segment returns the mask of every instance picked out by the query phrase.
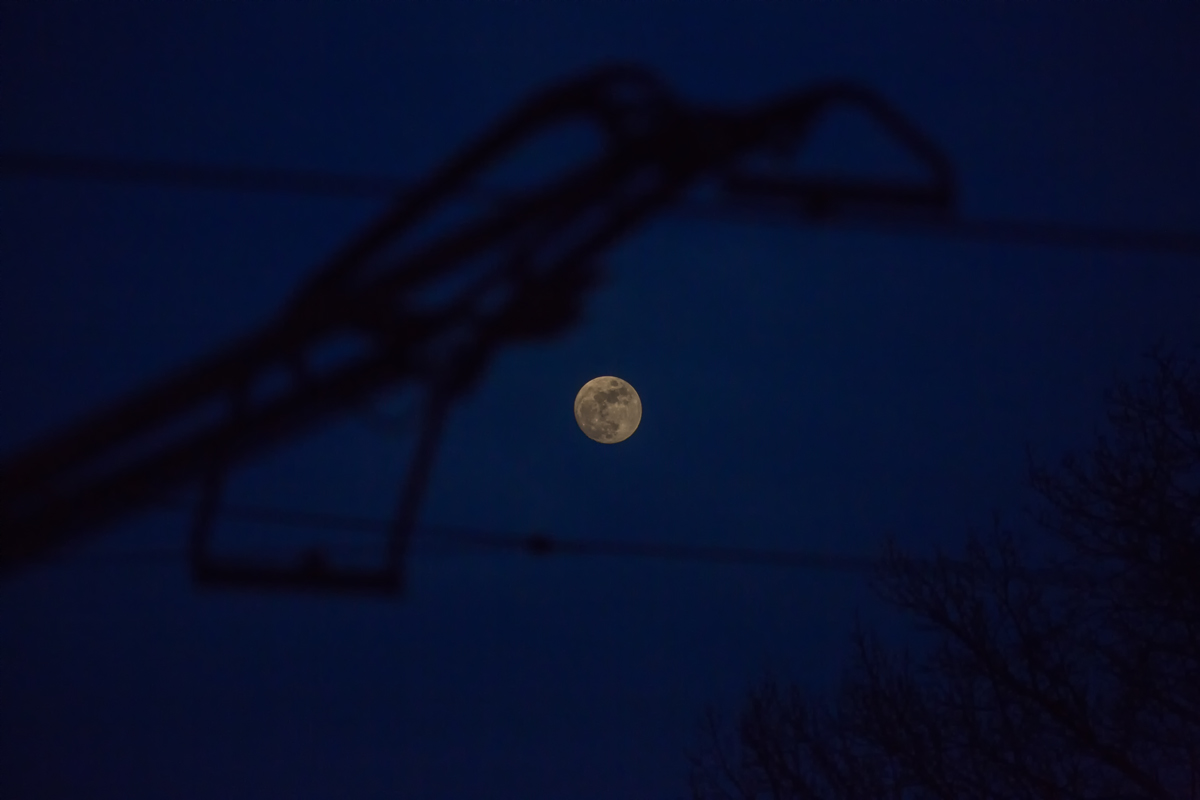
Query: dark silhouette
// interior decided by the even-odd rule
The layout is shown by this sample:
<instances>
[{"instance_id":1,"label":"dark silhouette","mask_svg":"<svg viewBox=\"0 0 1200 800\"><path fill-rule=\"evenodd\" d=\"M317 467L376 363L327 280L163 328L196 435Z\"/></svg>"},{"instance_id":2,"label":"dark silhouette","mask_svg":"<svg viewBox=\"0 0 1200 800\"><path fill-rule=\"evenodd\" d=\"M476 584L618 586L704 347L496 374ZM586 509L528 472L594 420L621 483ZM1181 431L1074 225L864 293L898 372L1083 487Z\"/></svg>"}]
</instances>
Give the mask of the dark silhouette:
<instances>
[{"instance_id":1,"label":"dark silhouette","mask_svg":"<svg viewBox=\"0 0 1200 800\"><path fill-rule=\"evenodd\" d=\"M200 480L203 490L192 545L193 572L200 581L392 591L400 587L404 553L449 408L480 379L494 353L510 343L559 335L577 321L587 292L601 278L597 260L609 246L673 203L701 179L716 179L721 198L739 204L798 204L800 210L825 218L852 212L882 214L901 209L938 213L949 211L953 196L950 164L925 137L873 93L857 86L837 84L810 89L746 111L715 111L683 105L643 69L614 66L540 93L398 202L390 211L330 259L292 299L281 315L238 343L0 464L0 571L6 571L87 531L164 498L168 491ZM404 381L419 384L428 392L419 438L383 563L376 569L343 571L321 557L283 566L231 561L213 554L209 536L226 474L233 465ZM868 113L929 169L928 180L909 183L800 176L747 168L748 157L794 154L820 115L837 104L855 105ZM581 120L597 127L607 143L599 156L449 232L412 244L413 233L441 206L466 190L479 173L546 128ZM430 303L425 295L444 281L465 279L467 285L452 299ZM341 341L352 351L334 365L315 363L320 350ZM268 395L269 380L286 374L286 387Z\"/></svg>"},{"instance_id":2,"label":"dark silhouette","mask_svg":"<svg viewBox=\"0 0 1200 800\"><path fill-rule=\"evenodd\" d=\"M877 575L877 591L930 634L920 651L894 653L860 625L842 687L831 699L812 696L769 677L751 691L735 726L727 727L710 711L704 743L692 756L693 798L847 799L852 798L1200 798L1200 363L1154 351L1152 375L1137 383L1119 383L1109 396L1109 425L1086 455L1068 457L1059 469L1031 466L1031 482L1041 502L1030 514L1031 536L1020 536L999 525L970 539L963 560L912 558L892 546Z\"/></svg>"}]
</instances>

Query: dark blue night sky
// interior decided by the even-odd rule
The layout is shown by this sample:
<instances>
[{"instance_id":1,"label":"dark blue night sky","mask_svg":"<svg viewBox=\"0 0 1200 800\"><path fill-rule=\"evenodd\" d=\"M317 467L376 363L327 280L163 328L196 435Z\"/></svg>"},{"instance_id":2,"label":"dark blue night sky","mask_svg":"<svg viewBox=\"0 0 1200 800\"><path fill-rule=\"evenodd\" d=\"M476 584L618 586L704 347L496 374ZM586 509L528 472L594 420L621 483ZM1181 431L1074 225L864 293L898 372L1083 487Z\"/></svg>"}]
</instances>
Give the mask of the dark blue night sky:
<instances>
[{"instance_id":1,"label":"dark blue night sky","mask_svg":"<svg viewBox=\"0 0 1200 800\"><path fill-rule=\"evenodd\" d=\"M86 541L86 552L29 569L0 583L0 796L7 798L473 798L666 800L686 794L686 758L706 703L729 709L765 668L817 689L836 677L856 613L889 624L856 572L437 548L435 525L506 534L542 530L566 540L721 546L869 557L886 534L918 551L956 542L996 511L1019 515L1027 446L1049 460L1088 441L1111 379L1140 371L1140 355L1158 340L1195 345L1200 274L1195 256L985 242L873 231L666 215L608 254L608 283L591 297L582 323L560 339L504 351L449 419L400 601L194 588L183 552L187 516L150 512ZM0 151L421 178L531 92L604 62L642 63L688 101L739 105L832 78L860 81L880 92L946 149L958 173L961 216L1154 230L1200 231L1200 5L1176 3L521 2L77 2L0 3ZM115 184L8 174L0 181L0 455L241 335L277 311L314 267L384 209L384 201ZM408 462L410 437L352 414L232 475L230 502L386 519ZM614 447L588 441L571 418L575 391L592 376L618 374L638 389L646 413L634 437ZM811 164L904 174L909 167L858 119L837 119L813 141ZM220 531L230 541L262 535L260 528L228 518ZM381 400L379 414L404 416L409 396Z\"/></svg>"}]
</instances>

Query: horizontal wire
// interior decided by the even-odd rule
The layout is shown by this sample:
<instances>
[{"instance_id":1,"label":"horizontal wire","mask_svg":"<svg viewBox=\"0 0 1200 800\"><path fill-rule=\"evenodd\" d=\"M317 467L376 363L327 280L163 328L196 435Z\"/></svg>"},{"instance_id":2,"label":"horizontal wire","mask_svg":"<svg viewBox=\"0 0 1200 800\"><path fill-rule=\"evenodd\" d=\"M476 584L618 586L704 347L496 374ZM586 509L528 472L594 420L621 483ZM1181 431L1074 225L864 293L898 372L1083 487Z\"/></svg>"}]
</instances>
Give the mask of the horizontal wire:
<instances>
[{"instance_id":1,"label":"horizontal wire","mask_svg":"<svg viewBox=\"0 0 1200 800\"><path fill-rule=\"evenodd\" d=\"M412 188L416 183L394 178L282 169L188 165L180 163L26 153L0 153L0 177L35 177L155 185L172 187L370 199L399 197ZM1186 232L1132 230L1042 222L996 219L884 220L846 220L806 216L798 213L786 215L787 222L826 228L868 229L896 234L914 234L987 242L1200 256L1200 235ZM684 204L666 212L673 216L732 221L749 217L758 222L767 221L773 213L761 208ZM511 191L477 186L464 188L460 194L462 200L495 204L514 196Z\"/></svg>"},{"instance_id":2,"label":"horizontal wire","mask_svg":"<svg viewBox=\"0 0 1200 800\"><path fill-rule=\"evenodd\" d=\"M401 194L412 184L400 180L366 176L353 176L311 171L262 168L187 165L179 163L24 153L0 154L0 177L43 177L60 179L159 185L172 187L373 199Z\"/></svg>"},{"instance_id":3,"label":"horizontal wire","mask_svg":"<svg viewBox=\"0 0 1200 800\"><path fill-rule=\"evenodd\" d=\"M645 558L735 564L764 564L813 568L862 570L874 568L874 559L862 557L739 548L598 540L576 540L555 538L544 532L537 531L525 534L488 532L463 526L425 525L419 530L429 536L428 543L454 544L493 549L522 550L535 555L557 554ZM222 514L245 521L328 531L386 533L392 528L389 521L321 512L298 511L237 504L222 506Z\"/></svg>"},{"instance_id":4,"label":"horizontal wire","mask_svg":"<svg viewBox=\"0 0 1200 800\"><path fill-rule=\"evenodd\" d=\"M861 556L748 548L621 541L565 539L540 531L525 533L498 533L462 526L426 525L420 527L414 541L414 554L429 554L426 548L450 545L496 551L524 552L536 556L559 555L645 559L726 565L773 566L848 572L871 572L877 567L877 559ZM278 526L330 532L386 535L393 524L386 520L322 512L288 510L254 505L231 504L222 506L219 513L227 519ZM49 557L48 561L119 563L123 561L151 561L187 558L187 549L180 548L69 549L59 551ZM189 506L181 502L169 501L158 505L156 509L166 511L187 511ZM346 545L334 546L334 551L345 551Z\"/></svg>"},{"instance_id":5,"label":"horizontal wire","mask_svg":"<svg viewBox=\"0 0 1200 800\"><path fill-rule=\"evenodd\" d=\"M543 531L520 533L499 533L463 526L429 525L419 526L412 554L421 556L462 554L440 546L451 545L497 551L523 552L534 557L561 555L623 559L641 559L726 566L764 566L859 574L871 579L894 567L885 557L706 545L556 538ZM391 521L325 512L290 510L257 505L231 504L220 507L219 513L223 518L287 527L333 532L386 535L393 529ZM104 566L134 563L185 563L190 553L181 546L114 549L63 549L38 560L45 563ZM908 564L900 568L952 573L975 579L986 577L984 566L940 555L902 559ZM1044 566L1013 573L1023 579L1060 587L1076 586L1089 577L1057 566ZM167 500L156 505L158 511L187 512L192 506L180 500ZM358 545L363 552L378 553L382 538L375 546ZM335 546L332 551L344 553L353 546Z\"/></svg>"}]
</instances>

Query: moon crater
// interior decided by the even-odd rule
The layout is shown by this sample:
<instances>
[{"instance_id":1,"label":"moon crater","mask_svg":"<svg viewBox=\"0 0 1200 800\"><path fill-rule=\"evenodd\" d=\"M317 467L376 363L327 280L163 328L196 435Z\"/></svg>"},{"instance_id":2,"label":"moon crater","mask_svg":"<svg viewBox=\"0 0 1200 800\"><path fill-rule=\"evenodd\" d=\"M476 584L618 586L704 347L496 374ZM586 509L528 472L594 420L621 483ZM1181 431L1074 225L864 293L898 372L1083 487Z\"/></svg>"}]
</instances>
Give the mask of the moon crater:
<instances>
[{"instance_id":1,"label":"moon crater","mask_svg":"<svg viewBox=\"0 0 1200 800\"><path fill-rule=\"evenodd\" d=\"M635 432L640 422L642 410L640 398L632 386L622 379L611 376L601 376L588 381L578 392L574 405L575 418L582 432L595 441L608 444L622 442Z\"/></svg>"}]
</instances>

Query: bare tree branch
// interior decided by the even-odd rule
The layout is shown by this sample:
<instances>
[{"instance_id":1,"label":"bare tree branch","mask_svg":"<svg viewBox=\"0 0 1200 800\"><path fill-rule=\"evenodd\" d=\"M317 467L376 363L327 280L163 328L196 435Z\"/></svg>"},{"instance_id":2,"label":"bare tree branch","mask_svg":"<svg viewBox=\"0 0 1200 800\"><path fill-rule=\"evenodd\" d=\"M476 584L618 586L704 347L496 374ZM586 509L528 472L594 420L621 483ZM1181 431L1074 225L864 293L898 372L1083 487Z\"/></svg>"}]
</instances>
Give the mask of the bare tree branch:
<instances>
[{"instance_id":1,"label":"bare tree branch","mask_svg":"<svg viewBox=\"0 0 1200 800\"><path fill-rule=\"evenodd\" d=\"M1200 798L1200 368L1194 359L1179 359L1159 349L1150 352L1151 373L1141 381L1119 383L1108 395L1108 424L1087 453L1065 457L1057 470L1033 463L1029 481L1040 501L1031 530L1019 537L996 521L988 532L968 537L962 557L917 558L889 543L873 587L883 599L905 612L925 638L912 652L888 652L870 632L857 628L843 685L831 704L768 677L750 692L735 731L739 758L717 762L727 785L739 787L742 794L695 793L700 798L952 800L1006 798L1085 800ZM708 748L723 732L713 726ZM706 761L692 760L700 776Z\"/></svg>"}]
</instances>

